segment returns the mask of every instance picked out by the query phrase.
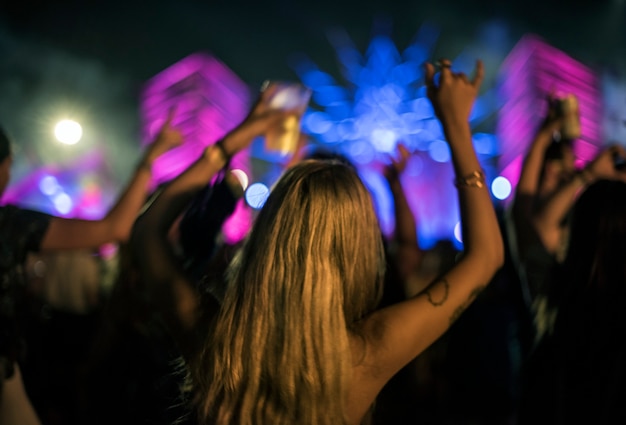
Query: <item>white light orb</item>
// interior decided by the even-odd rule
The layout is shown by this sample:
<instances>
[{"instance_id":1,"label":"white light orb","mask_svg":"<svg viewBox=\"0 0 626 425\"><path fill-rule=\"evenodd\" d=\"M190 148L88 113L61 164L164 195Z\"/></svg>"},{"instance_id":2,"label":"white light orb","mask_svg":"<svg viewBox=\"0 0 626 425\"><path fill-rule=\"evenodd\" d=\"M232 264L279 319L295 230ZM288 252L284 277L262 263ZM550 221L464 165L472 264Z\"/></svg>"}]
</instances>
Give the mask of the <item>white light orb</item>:
<instances>
[{"instance_id":1,"label":"white light orb","mask_svg":"<svg viewBox=\"0 0 626 425\"><path fill-rule=\"evenodd\" d=\"M494 196L495 197L500 200L504 200L508 198L512 191L512 187L510 181L504 177L500 176L493 180L491 187L491 190Z\"/></svg>"},{"instance_id":2,"label":"white light orb","mask_svg":"<svg viewBox=\"0 0 626 425\"><path fill-rule=\"evenodd\" d=\"M261 209L269 196L270 190L265 184L259 182L249 185L245 193L245 200L249 206L255 209Z\"/></svg>"},{"instance_id":3,"label":"white light orb","mask_svg":"<svg viewBox=\"0 0 626 425\"><path fill-rule=\"evenodd\" d=\"M71 211L73 207L73 203L71 197L67 194L62 192L53 197L53 202L55 207L58 212L63 215L67 214Z\"/></svg>"},{"instance_id":4,"label":"white light orb","mask_svg":"<svg viewBox=\"0 0 626 425\"><path fill-rule=\"evenodd\" d=\"M57 180L54 176L49 175L42 178L39 183L39 188L42 193L48 196L51 196L58 192L61 189Z\"/></svg>"},{"instance_id":5,"label":"white light orb","mask_svg":"<svg viewBox=\"0 0 626 425\"><path fill-rule=\"evenodd\" d=\"M62 120L56 124L54 132L57 139L61 143L69 145L73 145L79 142L82 137L83 132L82 128L79 123L71 120Z\"/></svg>"},{"instance_id":6,"label":"white light orb","mask_svg":"<svg viewBox=\"0 0 626 425\"><path fill-rule=\"evenodd\" d=\"M383 129L378 128L373 130L371 136L371 140L372 144L378 151L383 152L393 152L397 138L396 134L393 130Z\"/></svg>"}]
</instances>

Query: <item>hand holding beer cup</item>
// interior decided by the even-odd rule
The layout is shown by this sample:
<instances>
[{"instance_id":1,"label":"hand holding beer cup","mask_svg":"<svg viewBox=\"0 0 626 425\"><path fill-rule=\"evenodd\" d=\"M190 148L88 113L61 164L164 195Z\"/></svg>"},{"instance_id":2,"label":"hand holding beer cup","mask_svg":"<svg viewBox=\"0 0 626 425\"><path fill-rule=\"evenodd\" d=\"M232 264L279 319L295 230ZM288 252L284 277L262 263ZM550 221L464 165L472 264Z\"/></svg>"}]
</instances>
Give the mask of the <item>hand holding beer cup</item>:
<instances>
[{"instance_id":1,"label":"hand holding beer cup","mask_svg":"<svg viewBox=\"0 0 626 425\"><path fill-rule=\"evenodd\" d=\"M300 83L292 82L284 82L275 81L267 83L265 90L270 92L266 100L269 109L275 109L292 112L275 125L269 128L265 135L265 148L269 151L278 152L284 155L289 155L294 154L297 148L300 136L301 122L302 117L308 105L311 95L311 90Z\"/></svg>"}]
</instances>

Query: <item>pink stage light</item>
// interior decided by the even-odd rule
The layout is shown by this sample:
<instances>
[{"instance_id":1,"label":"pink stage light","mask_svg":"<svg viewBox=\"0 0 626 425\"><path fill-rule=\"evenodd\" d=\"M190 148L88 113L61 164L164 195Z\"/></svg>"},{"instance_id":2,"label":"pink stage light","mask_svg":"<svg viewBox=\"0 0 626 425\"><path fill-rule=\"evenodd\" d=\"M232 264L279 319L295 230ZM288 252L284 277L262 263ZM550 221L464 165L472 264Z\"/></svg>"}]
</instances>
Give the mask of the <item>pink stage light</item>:
<instances>
[{"instance_id":1,"label":"pink stage light","mask_svg":"<svg viewBox=\"0 0 626 425\"><path fill-rule=\"evenodd\" d=\"M581 137L574 142L574 149L579 165L586 163L593 158L602 145L602 133L601 124L602 104L599 79L592 70L534 35L527 35L522 38L506 58L501 68L501 81L500 92L503 102L496 131L499 139L501 156L499 162L502 175L510 181L514 188L517 184L523 159L538 127L546 112L547 107L546 100L549 93L564 94L574 94L579 100L581 119Z\"/></svg>"},{"instance_id":2,"label":"pink stage light","mask_svg":"<svg viewBox=\"0 0 626 425\"><path fill-rule=\"evenodd\" d=\"M215 142L244 119L249 107L249 88L224 64L209 54L197 53L185 58L154 76L145 84L142 95L143 145L151 143L171 108L175 109L174 125L181 129L185 139L184 144L165 154L155 162L153 169L153 182L155 186L170 180L178 175L196 159L207 146ZM245 208L238 207L234 215L224 226L224 235L226 240L232 243L241 240L247 232L251 219L251 212ZM250 175L251 169L248 152L241 152L232 159L231 164L233 168L241 169Z\"/></svg>"}]
</instances>

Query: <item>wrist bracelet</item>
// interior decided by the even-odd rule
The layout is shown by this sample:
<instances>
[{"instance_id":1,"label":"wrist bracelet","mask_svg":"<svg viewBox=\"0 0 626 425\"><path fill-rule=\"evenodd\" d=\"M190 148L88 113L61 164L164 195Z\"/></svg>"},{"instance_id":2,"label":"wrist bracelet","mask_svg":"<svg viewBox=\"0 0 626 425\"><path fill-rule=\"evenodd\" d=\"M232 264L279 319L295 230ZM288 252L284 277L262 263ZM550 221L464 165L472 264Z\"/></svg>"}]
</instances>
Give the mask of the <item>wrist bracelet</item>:
<instances>
[{"instance_id":1,"label":"wrist bracelet","mask_svg":"<svg viewBox=\"0 0 626 425\"><path fill-rule=\"evenodd\" d=\"M486 186L486 178L484 172L481 170L477 170L463 177L457 178L454 180L454 184L457 188L464 187L478 188L482 188Z\"/></svg>"},{"instance_id":2,"label":"wrist bracelet","mask_svg":"<svg viewBox=\"0 0 626 425\"><path fill-rule=\"evenodd\" d=\"M225 161L225 167L229 164L232 157L233 156L229 155L223 145L223 140L219 140L214 144L216 148L217 147Z\"/></svg>"}]
</instances>

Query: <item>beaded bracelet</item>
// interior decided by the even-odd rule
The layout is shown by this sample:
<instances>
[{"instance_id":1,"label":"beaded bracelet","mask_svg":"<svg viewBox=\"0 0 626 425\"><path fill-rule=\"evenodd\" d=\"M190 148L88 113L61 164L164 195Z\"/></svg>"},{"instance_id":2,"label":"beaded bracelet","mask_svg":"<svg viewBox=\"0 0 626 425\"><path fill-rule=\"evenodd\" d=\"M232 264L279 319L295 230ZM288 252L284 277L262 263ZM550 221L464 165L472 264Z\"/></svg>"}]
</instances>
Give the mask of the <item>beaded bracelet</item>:
<instances>
[{"instance_id":1,"label":"beaded bracelet","mask_svg":"<svg viewBox=\"0 0 626 425\"><path fill-rule=\"evenodd\" d=\"M485 187L485 180L486 180L484 172L481 170L477 170L463 177L457 178L454 181L454 185L458 188L462 187L481 188Z\"/></svg>"}]
</instances>

